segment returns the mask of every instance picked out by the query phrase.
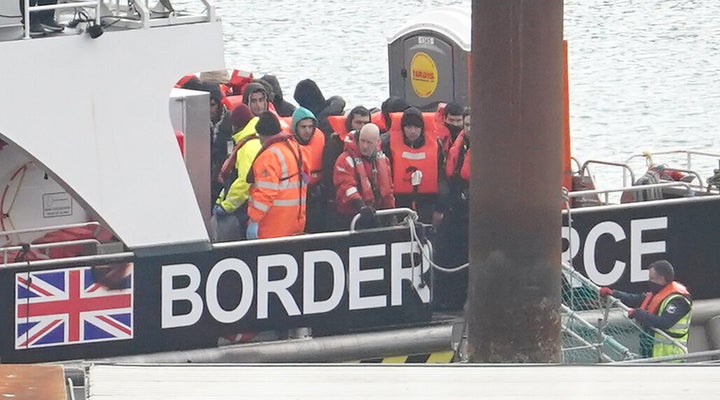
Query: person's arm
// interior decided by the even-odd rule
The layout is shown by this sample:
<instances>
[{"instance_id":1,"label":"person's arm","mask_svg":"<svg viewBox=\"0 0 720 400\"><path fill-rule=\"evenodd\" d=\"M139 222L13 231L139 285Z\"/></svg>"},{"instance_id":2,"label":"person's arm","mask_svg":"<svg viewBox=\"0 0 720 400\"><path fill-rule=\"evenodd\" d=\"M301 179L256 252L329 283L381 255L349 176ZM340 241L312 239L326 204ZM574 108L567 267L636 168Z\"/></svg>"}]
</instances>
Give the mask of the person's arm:
<instances>
[{"instance_id":1,"label":"person's arm","mask_svg":"<svg viewBox=\"0 0 720 400\"><path fill-rule=\"evenodd\" d=\"M333 173L333 182L336 189L336 201L338 206L343 206L350 205L358 211L364 204L358 188L358 184L355 177L354 162L348 153L342 153L337 159Z\"/></svg>"},{"instance_id":2,"label":"person's arm","mask_svg":"<svg viewBox=\"0 0 720 400\"><path fill-rule=\"evenodd\" d=\"M254 139L244 144L241 149L238 150L236 159L237 179L234 180L229 189L227 195L220 205L229 213L235 212L248 198L250 185L246 180L248 172L252 165L254 159L261 147L260 140Z\"/></svg>"},{"instance_id":3,"label":"person's arm","mask_svg":"<svg viewBox=\"0 0 720 400\"><path fill-rule=\"evenodd\" d=\"M616 290L613 290L611 294L614 298L615 297L628 307L635 308L639 307L642 303L645 297L645 294L640 294L628 293Z\"/></svg>"},{"instance_id":4,"label":"person's arm","mask_svg":"<svg viewBox=\"0 0 720 400\"><path fill-rule=\"evenodd\" d=\"M671 300L660 315L651 314L644 310L640 309L636 310L633 316L638 322L644 326L665 330L670 328L676 324L679 320L689 312L691 307L688 300L682 297L677 297Z\"/></svg>"}]
</instances>

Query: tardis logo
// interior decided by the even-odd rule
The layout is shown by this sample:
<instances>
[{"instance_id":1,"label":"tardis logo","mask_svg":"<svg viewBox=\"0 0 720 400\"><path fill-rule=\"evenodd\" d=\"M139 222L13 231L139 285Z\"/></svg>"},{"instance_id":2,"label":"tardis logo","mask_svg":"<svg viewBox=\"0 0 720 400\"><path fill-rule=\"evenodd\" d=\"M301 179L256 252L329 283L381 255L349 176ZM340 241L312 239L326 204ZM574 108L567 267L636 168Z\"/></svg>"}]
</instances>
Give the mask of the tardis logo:
<instances>
[{"instance_id":1,"label":"tardis logo","mask_svg":"<svg viewBox=\"0 0 720 400\"><path fill-rule=\"evenodd\" d=\"M121 283L110 289L94 280L91 267L85 267L16 273L15 278L15 350L127 339L133 339L133 272L132 265L128 265L126 274Z\"/></svg>"}]
</instances>

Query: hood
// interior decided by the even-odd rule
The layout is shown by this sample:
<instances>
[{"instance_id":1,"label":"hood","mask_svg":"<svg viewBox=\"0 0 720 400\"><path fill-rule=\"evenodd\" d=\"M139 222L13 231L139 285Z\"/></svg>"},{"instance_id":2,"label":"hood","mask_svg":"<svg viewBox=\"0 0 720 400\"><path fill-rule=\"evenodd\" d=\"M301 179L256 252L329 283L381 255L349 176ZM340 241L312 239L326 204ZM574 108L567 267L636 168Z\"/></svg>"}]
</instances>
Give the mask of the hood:
<instances>
[{"instance_id":1,"label":"hood","mask_svg":"<svg viewBox=\"0 0 720 400\"><path fill-rule=\"evenodd\" d=\"M271 86L274 93L274 97L273 102L283 102L283 94L278 79L273 75L263 75L260 79L266 82Z\"/></svg>"},{"instance_id":2,"label":"hood","mask_svg":"<svg viewBox=\"0 0 720 400\"><path fill-rule=\"evenodd\" d=\"M253 117L245 126L245 127L236 133L232 136L234 143L238 143L239 141L248 136L256 134L256 127L259 117Z\"/></svg>"},{"instance_id":3,"label":"hood","mask_svg":"<svg viewBox=\"0 0 720 400\"><path fill-rule=\"evenodd\" d=\"M306 108L317 115L324 109L326 100L317 84L312 79L306 79L299 82L295 88L294 97L298 105Z\"/></svg>"},{"instance_id":4,"label":"hood","mask_svg":"<svg viewBox=\"0 0 720 400\"><path fill-rule=\"evenodd\" d=\"M296 126L300 121L304 119L311 118L314 122L315 127L317 127L318 121L314 114L309 110L303 107L299 107L292 113L292 121L291 130L294 135L296 132Z\"/></svg>"},{"instance_id":5,"label":"hood","mask_svg":"<svg viewBox=\"0 0 720 400\"><path fill-rule=\"evenodd\" d=\"M269 96L267 91L264 86L260 83L256 82L253 82L246 85L243 90L243 103L247 105L249 101L250 94L260 90L265 94L266 97L269 101Z\"/></svg>"}]
</instances>

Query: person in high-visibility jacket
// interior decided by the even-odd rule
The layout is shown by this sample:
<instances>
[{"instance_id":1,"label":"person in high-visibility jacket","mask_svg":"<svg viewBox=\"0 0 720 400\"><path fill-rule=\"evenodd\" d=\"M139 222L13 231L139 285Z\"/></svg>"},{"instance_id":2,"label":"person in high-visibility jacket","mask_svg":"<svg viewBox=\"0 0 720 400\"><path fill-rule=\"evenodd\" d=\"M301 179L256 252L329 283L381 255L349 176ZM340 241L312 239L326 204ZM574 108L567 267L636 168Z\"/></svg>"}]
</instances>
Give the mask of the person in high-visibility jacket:
<instances>
[{"instance_id":1,"label":"person in high-visibility jacket","mask_svg":"<svg viewBox=\"0 0 720 400\"><path fill-rule=\"evenodd\" d=\"M666 260L660 260L652 263L648 268L649 278L648 284L650 292L641 294L626 293L606 287L600 288L600 295L604 297L609 295L617 298L629 307L635 307L629 311L628 316L635 319L642 326L648 330L645 341L641 339L641 350L644 357L659 357L685 354L682 349L662 335L651 331L652 327L662 331L682 345L687 346L691 319L692 301L689 293L685 286L675 281L674 267Z\"/></svg>"},{"instance_id":2,"label":"person in high-visibility jacket","mask_svg":"<svg viewBox=\"0 0 720 400\"><path fill-rule=\"evenodd\" d=\"M246 179L254 160L262 145L256 132L256 125L259 118L253 116L249 107L244 104L240 104L232 111L231 118L233 128L236 132L233 136L235 145L231 154L221 169L219 178L223 184L223 189L217 199L212 212L218 220L218 228L216 234L216 241L240 240L245 238L247 219L247 202L250 186ZM238 221L232 224L222 224L228 218L234 218ZM223 229L224 225L228 229Z\"/></svg>"},{"instance_id":3,"label":"person in high-visibility jacket","mask_svg":"<svg viewBox=\"0 0 720 400\"><path fill-rule=\"evenodd\" d=\"M303 233L306 220L306 196L309 177L309 166L292 134L283 132L277 117L271 112L262 112L256 125L256 131L263 145L254 161L247 180L251 184L248 205L248 224L246 235L248 239L281 237Z\"/></svg>"}]
</instances>

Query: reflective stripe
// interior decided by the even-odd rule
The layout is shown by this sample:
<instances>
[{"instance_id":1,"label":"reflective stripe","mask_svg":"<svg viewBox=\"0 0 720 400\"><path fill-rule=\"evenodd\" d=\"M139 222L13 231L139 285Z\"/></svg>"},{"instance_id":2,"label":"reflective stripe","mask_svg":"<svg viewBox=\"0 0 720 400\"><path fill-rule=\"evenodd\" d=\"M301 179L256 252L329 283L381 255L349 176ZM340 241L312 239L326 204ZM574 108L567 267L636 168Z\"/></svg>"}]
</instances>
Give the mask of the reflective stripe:
<instances>
[{"instance_id":1,"label":"reflective stripe","mask_svg":"<svg viewBox=\"0 0 720 400\"><path fill-rule=\"evenodd\" d=\"M345 172L347 171L343 168L339 166L336 168L336 169L341 172Z\"/></svg>"},{"instance_id":2,"label":"reflective stripe","mask_svg":"<svg viewBox=\"0 0 720 400\"><path fill-rule=\"evenodd\" d=\"M353 194L357 193L358 191L356 187L351 187L347 189L345 194L348 198L349 197Z\"/></svg>"},{"instance_id":3,"label":"reflective stripe","mask_svg":"<svg viewBox=\"0 0 720 400\"><path fill-rule=\"evenodd\" d=\"M348 156L346 158L346 162L352 167L356 166L355 165L355 163L352 157Z\"/></svg>"},{"instance_id":4,"label":"reflective stripe","mask_svg":"<svg viewBox=\"0 0 720 400\"><path fill-rule=\"evenodd\" d=\"M270 207L251 198L250 201L250 202L253 206L254 207L264 212L268 212L270 208Z\"/></svg>"},{"instance_id":5,"label":"reflective stripe","mask_svg":"<svg viewBox=\"0 0 720 400\"><path fill-rule=\"evenodd\" d=\"M415 153L403 151L401 157L406 159L413 160L424 160L426 157L426 153L424 152Z\"/></svg>"},{"instance_id":6,"label":"reflective stripe","mask_svg":"<svg viewBox=\"0 0 720 400\"><path fill-rule=\"evenodd\" d=\"M306 203L305 202L305 197L300 199L276 200L273 200L273 206L286 207L291 206L295 206Z\"/></svg>"},{"instance_id":7,"label":"reflective stripe","mask_svg":"<svg viewBox=\"0 0 720 400\"><path fill-rule=\"evenodd\" d=\"M281 166L281 179L286 179L289 177L287 165L284 156L280 150L273 146L268 148L268 150L272 152L276 155L280 162Z\"/></svg>"},{"instance_id":8,"label":"reflective stripe","mask_svg":"<svg viewBox=\"0 0 720 400\"><path fill-rule=\"evenodd\" d=\"M261 182L255 182L254 185L259 188L264 188L277 190L292 189L299 188L301 183L300 181L291 182L288 180L284 180L279 183L259 181Z\"/></svg>"}]
</instances>

